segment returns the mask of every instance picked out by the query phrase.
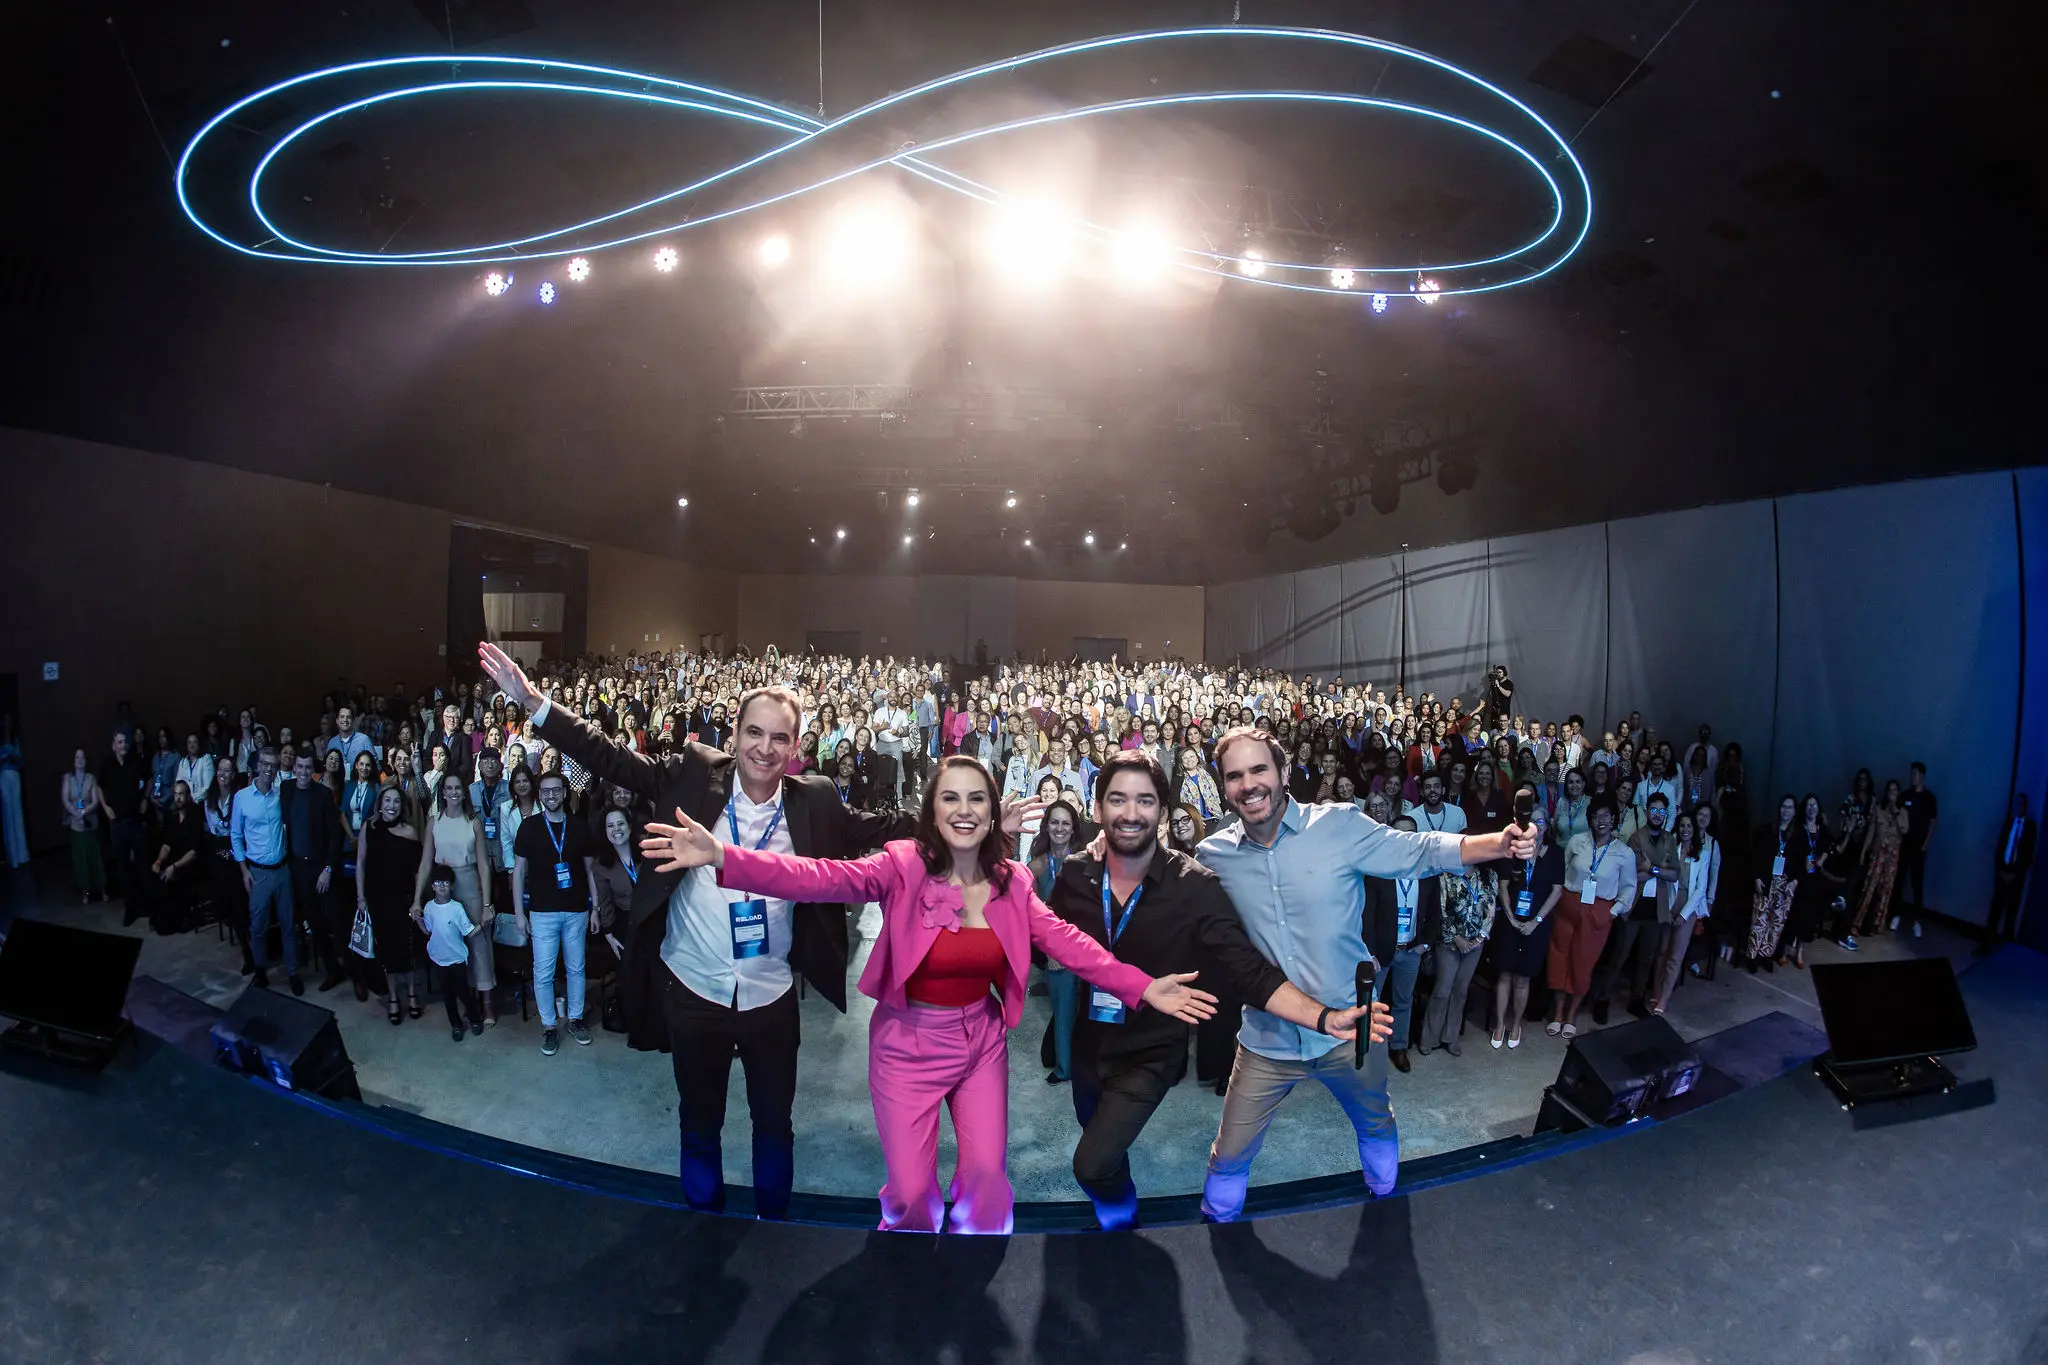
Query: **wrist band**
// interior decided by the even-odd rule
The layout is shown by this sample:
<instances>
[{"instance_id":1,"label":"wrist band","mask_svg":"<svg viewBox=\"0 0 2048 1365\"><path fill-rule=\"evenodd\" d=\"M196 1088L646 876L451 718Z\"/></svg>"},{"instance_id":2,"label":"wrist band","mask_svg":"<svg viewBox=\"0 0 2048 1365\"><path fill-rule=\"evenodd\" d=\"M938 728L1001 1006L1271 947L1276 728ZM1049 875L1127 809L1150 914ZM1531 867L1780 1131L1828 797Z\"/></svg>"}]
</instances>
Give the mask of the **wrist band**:
<instances>
[{"instance_id":1,"label":"wrist band","mask_svg":"<svg viewBox=\"0 0 2048 1365\"><path fill-rule=\"evenodd\" d=\"M1316 1027L1316 1031L1320 1034L1327 1034L1326 1023L1331 1011L1330 1007L1325 1006L1321 1008Z\"/></svg>"}]
</instances>

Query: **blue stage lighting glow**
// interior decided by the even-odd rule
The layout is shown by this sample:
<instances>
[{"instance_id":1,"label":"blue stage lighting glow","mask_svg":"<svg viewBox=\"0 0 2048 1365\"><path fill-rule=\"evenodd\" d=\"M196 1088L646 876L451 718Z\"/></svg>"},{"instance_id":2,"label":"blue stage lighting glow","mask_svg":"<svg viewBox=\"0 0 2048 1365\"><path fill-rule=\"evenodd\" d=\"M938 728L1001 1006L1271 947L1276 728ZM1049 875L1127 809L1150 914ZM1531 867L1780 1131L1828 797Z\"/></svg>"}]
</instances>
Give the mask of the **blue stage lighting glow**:
<instances>
[{"instance_id":1,"label":"blue stage lighting glow","mask_svg":"<svg viewBox=\"0 0 2048 1365\"><path fill-rule=\"evenodd\" d=\"M1022 202L933 161L934 154L998 134L1139 110L1263 102L1387 112L1462 130L1510 151L1535 176L1552 201L1547 223L1522 245L1483 259L1403 266L1346 263L1351 279L1335 282L1328 262L1265 261L1248 271L1242 255L1169 245L1165 253L1176 265L1261 287L1332 295L1430 276L1439 296L1505 289L1547 275L1575 253L1591 228L1592 198L1585 168L1558 131L1505 89L1427 53L1363 35L1286 27L1231 25L1128 33L1068 43L957 72L888 96L830 122L718 88L608 67L514 56L401 56L327 67L277 82L226 107L199 129L178 158L173 182L182 211L202 232L234 251L253 257L363 266L477 265L579 256L743 215L887 166L999 208ZM612 99L747 123L791 136L768 150L636 204L528 236L427 251L362 252L302 241L281 228L263 208L263 176L281 154L319 126L348 113L394 101L456 92L549 92ZM1447 79L1451 92L1485 105L1485 121L1454 110L1346 90L1229 90L1140 95L1025 117L928 139L885 157L845 166L812 183L700 216L677 216L643 229L625 223L769 162L821 135L861 121L879 124L884 111L917 97L973 81L1091 52L1176 42L1245 44L1257 41L1348 49L1385 61L1381 80L1399 66L1429 80ZM268 141L253 140L234 117L253 104L289 93L293 104L316 103L320 86L345 97ZM252 157L243 204L200 208L195 183L214 184L235 159ZM1072 233L1114 245L1117 232L1075 217L1067 221ZM674 247L656 252L656 269L673 269Z\"/></svg>"},{"instance_id":2,"label":"blue stage lighting glow","mask_svg":"<svg viewBox=\"0 0 2048 1365\"><path fill-rule=\"evenodd\" d=\"M556 299L556 288L551 281L544 281L539 287L538 293L539 301L544 305L551 305Z\"/></svg>"},{"instance_id":3,"label":"blue stage lighting glow","mask_svg":"<svg viewBox=\"0 0 2048 1365\"><path fill-rule=\"evenodd\" d=\"M1388 304L1388 297L1382 293L1374 293L1371 298L1371 310L1376 314L1382 314L1386 311Z\"/></svg>"}]
</instances>

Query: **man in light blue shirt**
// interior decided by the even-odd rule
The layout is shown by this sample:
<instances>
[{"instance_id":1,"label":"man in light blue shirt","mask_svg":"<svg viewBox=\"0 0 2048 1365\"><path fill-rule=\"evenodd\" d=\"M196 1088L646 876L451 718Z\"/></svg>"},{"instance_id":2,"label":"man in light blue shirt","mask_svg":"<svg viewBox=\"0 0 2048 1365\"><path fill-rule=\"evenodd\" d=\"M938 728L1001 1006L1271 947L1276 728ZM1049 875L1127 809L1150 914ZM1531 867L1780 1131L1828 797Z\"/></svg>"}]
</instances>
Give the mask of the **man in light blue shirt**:
<instances>
[{"instance_id":1,"label":"man in light blue shirt","mask_svg":"<svg viewBox=\"0 0 2048 1365\"><path fill-rule=\"evenodd\" d=\"M230 844L233 857L239 866L249 902L249 948L256 966L251 984L267 988L267 934L273 906L279 918L285 967L294 995L304 994L297 968L297 949L287 835L277 786L278 758L276 751L267 747L256 753L254 781L234 795L230 810Z\"/></svg>"},{"instance_id":2,"label":"man in light blue shirt","mask_svg":"<svg viewBox=\"0 0 2048 1365\"><path fill-rule=\"evenodd\" d=\"M1370 955L1363 934L1364 876L1414 878L1494 860L1532 858L1536 850L1534 827L1515 826L1488 836L1389 830L1349 802L1303 806L1285 794L1286 755L1268 733L1243 726L1225 733L1216 746L1225 802L1242 822L1203 841L1196 858L1218 874L1252 942L1303 991L1331 1009L1356 1007L1356 969ZM1387 1050L1370 1048L1364 1069L1356 1069L1351 1048L1248 1006L1221 1122L1209 1161L1202 1206L1210 1220L1231 1221L1242 1209L1250 1168L1277 1107L1296 1084L1312 1077L1327 1086L1354 1124L1365 1183L1376 1196L1392 1192L1398 1169L1398 1135L1386 1089Z\"/></svg>"}]
</instances>

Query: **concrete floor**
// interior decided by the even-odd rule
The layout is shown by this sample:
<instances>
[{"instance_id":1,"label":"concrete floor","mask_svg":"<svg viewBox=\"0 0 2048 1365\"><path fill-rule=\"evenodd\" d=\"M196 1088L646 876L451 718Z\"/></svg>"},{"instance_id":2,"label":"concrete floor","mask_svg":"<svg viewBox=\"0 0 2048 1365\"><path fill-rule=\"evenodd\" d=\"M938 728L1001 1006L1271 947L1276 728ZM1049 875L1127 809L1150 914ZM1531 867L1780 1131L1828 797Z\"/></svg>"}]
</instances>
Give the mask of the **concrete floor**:
<instances>
[{"instance_id":1,"label":"concrete floor","mask_svg":"<svg viewBox=\"0 0 2048 1365\"><path fill-rule=\"evenodd\" d=\"M376 1002L357 1003L347 987L319 996L308 981L308 998L334 1009L366 1099L523 1144L604 1162L664 1172L676 1169L675 1094L666 1055L631 1052L619 1036L595 1030L590 1048L568 1042L552 1059L539 1054L540 1024L510 1015L482 1037L453 1043L437 1002L418 1020L391 1027ZM1440 1052L1414 1058L1414 1072L1390 1078L1405 1160L1531 1131L1544 1086L1557 1076L1564 1044L1532 1027L1519 1050L1491 1050L1476 997L1458 1058ZM867 1091L865 1044L871 1002L856 993L845 1016L815 997L805 1000L797 1129L797 1187L817 1193L866 1196L878 1189L882 1164ZM1048 1087L1036 1058L1049 1007L1043 996L1030 997L1011 1049L1010 1170L1019 1200L1067 1200L1079 1197L1068 1167L1077 1135L1068 1086ZM1198 1190L1223 1101L1191 1076L1164 1101L1131 1156L1135 1179L1147 1195ZM1754 976L1724 968L1713 983L1686 979L1667 1018L1689 1040L1777 1011L1820 1028L1809 972L1785 970ZM1310 1085L1290 1096L1270 1130L1253 1178L1263 1184L1357 1170L1357 1155L1348 1124L1325 1090ZM237 951L210 929L167 938L146 934L138 971L223 1008L245 988ZM59 870L42 864L7 876L6 901L17 911L121 933L119 905L79 907L61 892L45 898L37 887L61 887ZM1828 943L1811 945L1810 962L1946 953L1961 965L1973 945L1945 926L1933 926L1923 939L1879 935L1853 956ZM734 1066L724 1147L727 1180L749 1184L749 1129L740 1069ZM853 973L857 976L878 922L878 910L864 911ZM950 1124L941 1127L941 1170L950 1169Z\"/></svg>"}]
</instances>

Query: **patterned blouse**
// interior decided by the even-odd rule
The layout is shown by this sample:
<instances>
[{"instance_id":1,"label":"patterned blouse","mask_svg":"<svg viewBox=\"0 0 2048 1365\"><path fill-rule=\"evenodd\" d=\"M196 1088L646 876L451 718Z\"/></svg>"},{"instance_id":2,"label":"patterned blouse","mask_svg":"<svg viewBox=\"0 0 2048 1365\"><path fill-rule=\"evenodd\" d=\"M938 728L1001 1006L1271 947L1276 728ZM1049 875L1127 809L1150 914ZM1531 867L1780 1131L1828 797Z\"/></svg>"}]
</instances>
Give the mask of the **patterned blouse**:
<instances>
[{"instance_id":1,"label":"patterned blouse","mask_svg":"<svg viewBox=\"0 0 2048 1365\"><path fill-rule=\"evenodd\" d=\"M1458 873L1444 874L1441 879L1443 939L1447 944L1454 938L1462 938L1469 942L1485 939L1490 932L1492 920L1498 904L1496 874L1489 866L1475 866Z\"/></svg>"}]
</instances>

